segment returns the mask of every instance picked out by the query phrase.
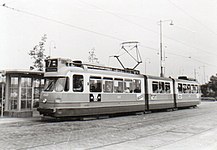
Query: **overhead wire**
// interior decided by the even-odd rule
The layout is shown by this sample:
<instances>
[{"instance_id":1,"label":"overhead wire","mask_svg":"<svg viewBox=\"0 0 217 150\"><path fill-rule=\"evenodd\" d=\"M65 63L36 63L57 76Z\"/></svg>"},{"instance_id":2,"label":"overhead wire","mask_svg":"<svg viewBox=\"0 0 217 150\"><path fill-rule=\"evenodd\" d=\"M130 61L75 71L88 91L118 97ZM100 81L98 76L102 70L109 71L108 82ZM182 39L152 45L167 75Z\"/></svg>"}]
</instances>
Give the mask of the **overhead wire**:
<instances>
[{"instance_id":1,"label":"overhead wire","mask_svg":"<svg viewBox=\"0 0 217 150\"><path fill-rule=\"evenodd\" d=\"M194 57L190 56L186 56L174 53L170 52L167 52L167 54L168 54L180 57L187 59L191 59L193 61L198 62L202 64L205 64L210 66L217 67L217 65L211 64L200 60ZM145 48L147 48L153 50L157 52L158 52L160 51L156 48L148 47L144 45L141 44L139 45Z\"/></svg>"},{"instance_id":2,"label":"overhead wire","mask_svg":"<svg viewBox=\"0 0 217 150\"><path fill-rule=\"evenodd\" d=\"M109 11L105 9L90 3L86 2L82 1L84 0L79 0L79 2L81 2L94 8L100 9L101 10L120 19L135 25L140 28L144 30L149 31L156 34L160 34L156 31L148 28L146 28L143 26L128 19L122 17L113 12ZM171 40L179 43L193 49L198 50L196 51L200 50L200 52L202 52L208 55L217 55L216 53L209 52L197 47L193 46L190 45L185 42L169 37L164 35L164 37Z\"/></svg>"},{"instance_id":3,"label":"overhead wire","mask_svg":"<svg viewBox=\"0 0 217 150\"><path fill-rule=\"evenodd\" d=\"M170 3L179 10L181 11L188 16L193 20L201 25L211 33L215 35L216 37L217 35L217 33L204 24L199 20L188 13L187 11L180 7L176 4L170 0L168 0L169 2Z\"/></svg>"},{"instance_id":4,"label":"overhead wire","mask_svg":"<svg viewBox=\"0 0 217 150\"><path fill-rule=\"evenodd\" d=\"M126 40L113 36L109 35L94 31L84 28L80 27L70 24L57 20L50 18L39 15L26 11L18 9L11 7L8 6L4 3L4 4L0 6L3 6L5 8L7 8L14 11L25 14L36 17L49 21L50 21L60 24L74 28L80 30L88 32L102 36L112 39L114 39L120 41L124 41ZM159 51L154 48L150 47L143 44L141 46L145 47L145 48L157 51ZM166 52L169 54L178 56L182 57L186 57L185 58L188 56L182 56L177 54ZM208 64L207 63L192 58L192 60L203 63L203 64ZM207 65L212 65L214 64L209 64ZM150 30L148 31L152 31L154 30ZM128 20L127 18L126 20ZM174 40L173 38L172 40ZM178 42L180 42L179 40Z\"/></svg>"},{"instance_id":5,"label":"overhead wire","mask_svg":"<svg viewBox=\"0 0 217 150\"><path fill-rule=\"evenodd\" d=\"M68 23L65 23L61 21L46 17L39 15L26 11L18 9L11 7L8 6L4 3L5 4L1 5L2 7L7 8L14 11L25 14L36 17L49 21L50 21L60 24L70 27L83 31L86 31L87 32L96 34L102 36L112 39L114 39L119 41L123 41L125 40L111 35L105 34L98 32L94 31L81 27L76 26Z\"/></svg>"},{"instance_id":6,"label":"overhead wire","mask_svg":"<svg viewBox=\"0 0 217 150\"><path fill-rule=\"evenodd\" d=\"M95 5L87 2L82 1L84 0L79 0L79 2L81 2L94 8L95 8L99 9L107 13L120 19L135 25L138 27L139 27L144 30L156 33L158 32L149 28L147 28L143 26L128 19L122 17L113 12L109 11L105 9Z\"/></svg>"}]
</instances>

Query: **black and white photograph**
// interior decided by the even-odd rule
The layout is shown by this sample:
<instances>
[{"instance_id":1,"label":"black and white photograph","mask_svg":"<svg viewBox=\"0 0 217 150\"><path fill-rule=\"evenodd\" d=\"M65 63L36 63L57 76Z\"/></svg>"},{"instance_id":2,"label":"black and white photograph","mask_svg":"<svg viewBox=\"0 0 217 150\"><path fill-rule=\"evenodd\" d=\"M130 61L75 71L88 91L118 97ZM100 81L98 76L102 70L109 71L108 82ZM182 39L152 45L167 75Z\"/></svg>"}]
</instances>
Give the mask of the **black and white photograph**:
<instances>
[{"instance_id":1,"label":"black and white photograph","mask_svg":"<svg viewBox=\"0 0 217 150\"><path fill-rule=\"evenodd\" d=\"M0 0L0 149L5 150L194 150L217 150L217 31L217 0L103 0Z\"/></svg>"}]
</instances>

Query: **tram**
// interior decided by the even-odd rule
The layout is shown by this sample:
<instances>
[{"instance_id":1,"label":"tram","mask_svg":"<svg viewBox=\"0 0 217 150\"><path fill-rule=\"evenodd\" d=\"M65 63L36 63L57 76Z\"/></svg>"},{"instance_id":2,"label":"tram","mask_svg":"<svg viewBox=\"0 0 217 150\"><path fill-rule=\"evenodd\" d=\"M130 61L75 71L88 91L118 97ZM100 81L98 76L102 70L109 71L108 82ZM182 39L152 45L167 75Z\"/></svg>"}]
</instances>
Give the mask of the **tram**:
<instances>
[{"instance_id":1,"label":"tram","mask_svg":"<svg viewBox=\"0 0 217 150\"><path fill-rule=\"evenodd\" d=\"M159 109L163 109L195 106L201 103L200 102L199 83L193 80L183 79L163 78L161 77L149 76L141 74L138 70L126 69L121 69L95 65L85 64L80 61L73 61L69 59L59 58L46 60L46 67L44 76L45 80L45 87L42 93L37 110L45 116L60 117L72 117L89 116L106 114L107 115L112 114L134 112L139 112Z\"/></svg>"}]
</instances>

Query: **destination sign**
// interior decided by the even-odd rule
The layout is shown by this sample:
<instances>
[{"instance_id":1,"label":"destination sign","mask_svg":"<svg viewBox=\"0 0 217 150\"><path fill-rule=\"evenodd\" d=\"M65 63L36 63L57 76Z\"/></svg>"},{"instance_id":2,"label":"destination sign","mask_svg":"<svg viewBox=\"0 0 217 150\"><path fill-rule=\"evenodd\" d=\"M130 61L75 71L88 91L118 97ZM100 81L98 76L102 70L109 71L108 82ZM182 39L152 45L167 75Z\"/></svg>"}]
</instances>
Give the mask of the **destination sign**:
<instances>
[{"instance_id":1,"label":"destination sign","mask_svg":"<svg viewBox=\"0 0 217 150\"><path fill-rule=\"evenodd\" d=\"M48 72L57 72L58 70L58 59L47 59L49 60L45 60L45 65L46 67L45 71Z\"/></svg>"}]
</instances>

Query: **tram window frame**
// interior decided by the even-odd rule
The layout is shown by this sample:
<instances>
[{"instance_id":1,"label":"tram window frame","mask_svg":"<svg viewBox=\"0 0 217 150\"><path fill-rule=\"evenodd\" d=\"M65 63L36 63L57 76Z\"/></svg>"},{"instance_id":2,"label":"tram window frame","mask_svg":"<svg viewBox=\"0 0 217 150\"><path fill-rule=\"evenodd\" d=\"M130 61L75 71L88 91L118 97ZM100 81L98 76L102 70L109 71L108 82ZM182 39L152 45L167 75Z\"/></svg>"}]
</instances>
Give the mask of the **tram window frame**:
<instances>
[{"instance_id":1,"label":"tram window frame","mask_svg":"<svg viewBox=\"0 0 217 150\"><path fill-rule=\"evenodd\" d=\"M90 76L89 81L90 85L89 83L90 87L89 85L90 89L90 92L102 92L102 78L98 76ZM95 83L96 80L98 82ZM94 81L94 82L93 84L92 81Z\"/></svg>"},{"instance_id":2,"label":"tram window frame","mask_svg":"<svg viewBox=\"0 0 217 150\"><path fill-rule=\"evenodd\" d=\"M123 93L123 79L117 78L114 79L114 85L113 83L114 87L114 93Z\"/></svg>"},{"instance_id":3,"label":"tram window frame","mask_svg":"<svg viewBox=\"0 0 217 150\"><path fill-rule=\"evenodd\" d=\"M65 77L53 77L45 78L45 82L44 91L47 92L54 92L52 91L59 92L68 92L69 90L69 77L63 76ZM62 84L60 84L58 85L60 79L65 79L64 83ZM58 86L60 87L57 87Z\"/></svg>"},{"instance_id":4,"label":"tram window frame","mask_svg":"<svg viewBox=\"0 0 217 150\"><path fill-rule=\"evenodd\" d=\"M73 77L73 92L83 92L84 90L84 76L79 74L74 74Z\"/></svg>"},{"instance_id":5,"label":"tram window frame","mask_svg":"<svg viewBox=\"0 0 217 150\"><path fill-rule=\"evenodd\" d=\"M55 81L53 80L52 80L52 82L50 82L53 78L49 78L45 78L45 85L43 91L48 92L52 92L54 89L55 85Z\"/></svg>"},{"instance_id":6,"label":"tram window frame","mask_svg":"<svg viewBox=\"0 0 217 150\"><path fill-rule=\"evenodd\" d=\"M133 86L134 88L133 89L134 93L141 93L141 80L137 79L134 79L133 82ZM137 84L138 83L140 84Z\"/></svg>"},{"instance_id":7,"label":"tram window frame","mask_svg":"<svg viewBox=\"0 0 217 150\"><path fill-rule=\"evenodd\" d=\"M54 86L54 91L57 92L68 92L69 91L69 87L67 87L69 84L69 78L67 77L61 77L57 79ZM63 87L58 87L62 89L57 89L57 83L58 83L60 79L66 79L62 82L65 82L62 84L58 84L62 86Z\"/></svg>"},{"instance_id":8,"label":"tram window frame","mask_svg":"<svg viewBox=\"0 0 217 150\"><path fill-rule=\"evenodd\" d=\"M191 86L192 85L188 84L186 86L187 91L186 89L186 93L192 93Z\"/></svg>"},{"instance_id":9,"label":"tram window frame","mask_svg":"<svg viewBox=\"0 0 217 150\"><path fill-rule=\"evenodd\" d=\"M133 91L133 83L132 79L124 79L124 93L132 93Z\"/></svg>"},{"instance_id":10,"label":"tram window frame","mask_svg":"<svg viewBox=\"0 0 217 150\"><path fill-rule=\"evenodd\" d=\"M193 93L197 93L196 87L197 86L192 84L191 86L192 92Z\"/></svg>"},{"instance_id":11,"label":"tram window frame","mask_svg":"<svg viewBox=\"0 0 217 150\"><path fill-rule=\"evenodd\" d=\"M178 90L178 93L183 93L183 85L180 83L178 83L178 88L177 86Z\"/></svg>"},{"instance_id":12,"label":"tram window frame","mask_svg":"<svg viewBox=\"0 0 217 150\"><path fill-rule=\"evenodd\" d=\"M113 93L113 78L104 77L103 80L103 92L106 93Z\"/></svg>"},{"instance_id":13,"label":"tram window frame","mask_svg":"<svg viewBox=\"0 0 217 150\"><path fill-rule=\"evenodd\" d=\"M161 81L159 83L159 88L158 91L159 89L158 93L165 93L165 83Z\"/></svg>"},{"instance_id":14,"label":"tram window frame","mask_svg":"<svg viewBox=\"0 0 217 150\"><path fill-rule=\"evenodd\" d=\"M169 82L165 82L165 92L167 93L171 93L171 87Z\"/></svg>"},{"instance_id":15,"label":"tram window frame","mask_svg":"<svg viewBox=\"0 0 217 150\"><path fill-rule=\"evenodd\" d=\"M152 92L154 93L158 93L158 88L159 84L158 86L159 83L156 81L152 81Z\"/></svg>"},{"instance_id":16,"label":"tram window frame","mask_svg":"<svg viewBox=\"0 0 217 150\"><path fill-rule=\"evenodd\" d=\"M197 85L195 85L196 91L196 93L199 93L199 86Z\"/></svg>"},{"instance_id":17,"label":"tram window frame","mask_svg":"<svg viewBox=\"0 0 217 150\"><path fill-rule=\"evenodd\" d=\"M183 91L183 93L187 93L187 85L185 84L182 85Z\"/></svg>"}]
</instances>

